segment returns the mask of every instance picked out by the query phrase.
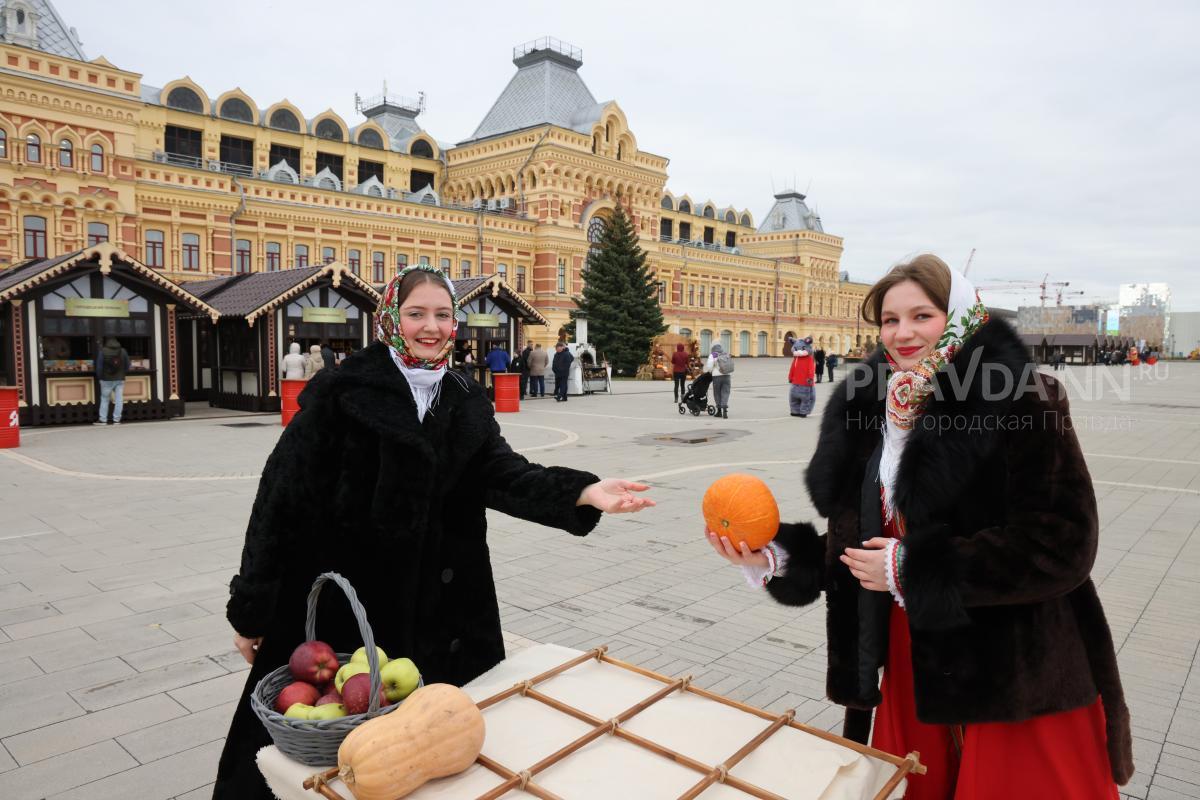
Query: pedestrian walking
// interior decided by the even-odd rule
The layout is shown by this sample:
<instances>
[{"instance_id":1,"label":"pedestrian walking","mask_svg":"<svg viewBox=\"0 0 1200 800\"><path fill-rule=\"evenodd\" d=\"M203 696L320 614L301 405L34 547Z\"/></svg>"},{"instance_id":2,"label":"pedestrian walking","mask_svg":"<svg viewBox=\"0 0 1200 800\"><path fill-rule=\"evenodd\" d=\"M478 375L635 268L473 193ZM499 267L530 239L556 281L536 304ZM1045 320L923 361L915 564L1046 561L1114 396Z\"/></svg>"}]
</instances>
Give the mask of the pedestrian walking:
<instances>
[{"instance_id":1,"label":"pedestrian walking","mask_svg":"<svg viewBox=\"0 0 1200 800\"><path fill-rule=\"evenodd\" d=\"M834 369L840 362L840 356L834 353L830 353L826 359L825 365L827 373L828 382L832 383L834 380Z\"/></svg>"},{"instance_id":2,"label":"pedestrian walking","mask_svg":"<svg viewBox=\"0 0 1200 800\"><path fill-rule=\"evenodd\" d=\"M546 351L542 348L540 343L536 343L532 352L529 357L530 385L530 397L545 398L545 372L549 365L550 359Z\"/></svg>"},{"instance_id":3,"label":"pedestrian walking","mask_svg":"<svg viewBox=\"0 0 1200 800\"><path fill-rule=\"evenodd\" d=\"M325 369L333 370L336 365L336 360L335 355L331 347L325 342L321 342L321 353Z\"/></svg>"},{"instance_id":4,"label":"pedestrian walking","mask_svg":"<svg viewBox=\"0 0 1200 800\"><path fill-rule=\"evenodd\" d=\"M811 339L795 340L793 346L793 356L788 378L790 386L789 395L790 416L806 417L811 413L815 403L815 389L814 385L815 367L815 358L811 349Z\"/></svg>"},{"instance_id":5,"label":"pedestrian walking","mask_svg":"<svg viewBox=\"0 0 1200 800\"><path fill-rule=\"evenodd\" d=\"M95 360L95 370L99 383L100 395L98 412L99 418L95 425L107 425L111 398L113 425L120 425L123 413L123 394L126 377L130 367L130 358L127 352L116 338L108 337Z\"/></svg>"},{"instance_id":6,"label":"pedestrian walking","mask_svg":"<svg viewBox=\"0 0 1200 800\"><path fill-rule=\"evenodd\" d=\"M703 370L713 376L712 383L717 417L728 419L728 404L731 391L731 376L734 370L733 358L726 352L720 343L712 345L709 358Z\"/></svg>"},{"instance_id":7,"label":"pedestrian walking","mask_svg":"<svg viewBox=\"0 0 1200 800\"><path fill-rule=\"evenodd\" d=\"M822 381L823 375L825 370L826 352L823 348L818 347L813 353L813 357L815 365L815 379L818 383ZM806 342L811 346L811 337L806 337Z\"/></svg>"},{"instance_id":8,"label":"pedestrian walking","mask_svg":"<svg viewBox=\"0 0 1200 800\"><path fill-rule=\"evenodd\" d=\"M558 342L555 348L556 352L551 365L555 380L555 401L565 402L568 400L568 385L570 369L574 358L563 342Z\"/></svg>"},{"instance_id":9,"label":"pedestrian walking","mask_svg":"<svg viewBox=\"0 0 1200 800\"><path fill-rule=\"evenodd\" d=\"M505 651L487 545L485 507L580 536L589 533L605 513L635 512L655 504L640 494L647 486L557 466L543 467L514 452L502 436L491 404L479 385L447 369L453 343L457 305L450 282L435 268L419 265L404 269L386 286L376 317L375 343L349 356L336 371L322 370L304 390L302 412L287 426L265 467L246 533L240 568L231 583L226 615L236 633L234 644L251 666L220 757L213 794L215 800L267 800L272 797L254 758L272 739L250 706L249 694L265 674L287 663L294 648L305 640L306 599L316 576L335 569L351 583L370 618L376 643L412 657L426 682L463 685L502 661ZM362 644L360 628L346 602L323 596L315 621L318 635L338 652L351 652Z\"/></svg>"},{"instance_id":10,"label":"pedestrian walking","mask_svg":"<svg viewBox=\"0 0 1200 800\"><path fill-rule=\"evenodd\" d=\"M808 605L825 592L829 636L827 686L831 700L847 707L844 735L884 750L895 753L919 751L929 773L908 776L908 800L985 800L1030 797L1114 800L1133 772L1131 730L1111 634L1091 574L1097 550L1098 514L1092 482L1071 420L1067 394L1057 379L1033 369L1026 349L1008 322L990 317L971 284L934 255L924 255L893 269L868 291L862 307L864 319L879 326L885 353L873 355L831 396L805 480L815 509L829 521L823 536L809 523L781 524L774 541L761 551L739 550L709 531L713 548L784 605ZM1019 428L996 424L1001 420L1022 420Z\"/></svg>"},{"instance_id":11,"label":"pedestrian walking","mask_svg":"<svg viewBox=\"0 0 1200 800\"><path fill-rule=\"evenodd\" d=\"M685 392L685 382L688 374L689 358L683 343L677 343L676 348L671 357L674 393L674 403L678 405Z\"/></svg>"},{"instance_id":12,"label":"pedestrian walking","mask_svg":"<svg viewBox=\"0 0 1200 800\"><path fill-rule=\"evenodd\" d=\"M303 380L305 377L305 372L307 360L301 353L301 345L293 341L289 346L289 353L283 358L281 366L281 374L285 380Z\"/></svg>"}]
</instances>

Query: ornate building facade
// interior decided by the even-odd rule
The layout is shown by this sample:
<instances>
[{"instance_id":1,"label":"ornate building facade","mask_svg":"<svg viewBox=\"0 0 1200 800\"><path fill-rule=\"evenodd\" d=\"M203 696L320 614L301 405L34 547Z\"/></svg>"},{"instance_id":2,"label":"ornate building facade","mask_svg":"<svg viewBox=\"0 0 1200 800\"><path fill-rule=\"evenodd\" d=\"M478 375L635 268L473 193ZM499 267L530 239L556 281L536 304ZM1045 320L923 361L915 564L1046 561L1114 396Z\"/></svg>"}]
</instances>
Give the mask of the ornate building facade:
<instances>
[{"instance_id":1,"label":"ornate building facade","mask_svg":"<svg viewBox=\"0 0 1200 800\"><path fill-rule=\"evenodd\" d=\"M827 350L844 354L873 345L872 331L855 320L867 285L849 281L839 269L842 239L828 233L798 192L781 193L765 219L757 225L749 212L668 190L668 158L643 150L618 103L596 101L579 74L583 54L558 40L539 40L514 49L515 75L469 138L454 145L439 142L418 123L425 97L355 99L363 119L353 124L330 109L309 117L286 99L262 104L240 88L212 92L184 76L157 88L103 58L86 59L73 29L67 29L48 0L0 0L0 269L107 241L176 282L340 262L369 282L380 285L406 264L424 261L444 268L454 279L499 275L551 324L525 331L528 339L550 345L573 307L591 240L619 202L631 217L660 283L660 299L669 330L697 337L703 347L721 340L734 355L782 355L787 337L810 335Z\"/></svg>"}]
</instances>

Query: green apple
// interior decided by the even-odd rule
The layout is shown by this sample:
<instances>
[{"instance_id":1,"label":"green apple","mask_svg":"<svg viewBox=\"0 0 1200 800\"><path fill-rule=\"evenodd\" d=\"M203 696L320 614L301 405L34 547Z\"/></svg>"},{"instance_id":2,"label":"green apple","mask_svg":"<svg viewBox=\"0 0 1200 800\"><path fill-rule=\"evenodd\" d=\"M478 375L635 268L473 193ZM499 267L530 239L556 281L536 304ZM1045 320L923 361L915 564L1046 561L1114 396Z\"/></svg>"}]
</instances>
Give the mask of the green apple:
<instances>
[{"instance_id":1,"label":"green apple","mask_svg":"<svg viewBox=\"0 0 1200 800\"><path fill-rule=\"evenodd\" d=\"M420 678L420 674L415 664L409 658L398 658L388 662L380 671L381 680L388 700L394 703L404 699L416 689Z\"/></svg>"},{"instance_id":2,"label":"green apple","mask_svg":"<svg viewBox=\"0 0 1200 800\"><path fill-rule=\"evenodd\" d=\"M310 719L309 714L315 710L313 706L301 703L293 703L282 716L289 718L300 719Z\"/></svg>"},{"instance_id":3,"label":"green apple","mask_svg":"<svg viewBox=\"0 0 1200 800\"><path fill-rule=\"evenodd\" d=\"M309 713L307 718L311 720L317 720L332 719L346 716L346 711L344 706L339 703L327 703L315 707Z\"/></svg>"},{"instance_id":4,"label":"green apple","mask_svg":"<svg viewBox=\"0 0 1200 800\"><path fill-rule=\"evenodd\" d=\"M350 662L340 668L334 678L334 685L336 690L340 693L344 684L347 679L356 674L369 672L369 666L364 662Z\"/></svg>"},{"instance_id":5,"label":"green apple","mask_svg":"<svg viewBox=\"0 0 1200 800\"><path fill-rule=\"evenodd\" d=\"M351 657L348 663L357 663L368 664L368 658L365 646L357 649ZM386 664L389 660L387 655L381 647L376 646L378 661L380 667Z\"/></svg>"}]
</instances>

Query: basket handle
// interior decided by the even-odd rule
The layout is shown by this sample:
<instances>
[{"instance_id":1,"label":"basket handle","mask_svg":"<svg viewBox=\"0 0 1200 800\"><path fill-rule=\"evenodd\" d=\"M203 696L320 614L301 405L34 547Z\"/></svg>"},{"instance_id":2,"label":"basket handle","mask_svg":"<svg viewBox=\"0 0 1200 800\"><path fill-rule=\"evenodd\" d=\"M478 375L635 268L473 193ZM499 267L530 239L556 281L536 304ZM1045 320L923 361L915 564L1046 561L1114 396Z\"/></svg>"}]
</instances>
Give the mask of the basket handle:
<instances>
[{"instance_id":1,"label":"basket handle","mask_svg":"<svg viewBox=\"0 0 1200 800\"><path fill-rule=\"evenodd\" d=\"M318 599L325 584L331 581L341 588L348 600L363 640L368 662L371 687L371 692L367 714L373 714L379 710L379 696L381 685L380 667L372 629L367 619L365 610L360 602L354 589L344 577L335 572L324 572L315 580L308 596L305 628L307 641L316 640L316 612Z\"/></svg>"}]
</instances>

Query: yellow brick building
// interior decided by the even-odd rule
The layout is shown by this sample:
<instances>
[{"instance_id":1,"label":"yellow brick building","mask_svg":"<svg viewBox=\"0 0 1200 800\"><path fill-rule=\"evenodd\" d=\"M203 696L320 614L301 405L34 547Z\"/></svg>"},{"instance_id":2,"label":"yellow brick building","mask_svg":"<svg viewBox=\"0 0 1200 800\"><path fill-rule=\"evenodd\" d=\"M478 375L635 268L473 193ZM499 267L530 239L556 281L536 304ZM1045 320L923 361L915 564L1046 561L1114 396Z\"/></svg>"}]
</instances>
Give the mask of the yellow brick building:
<instances>
[{"instance_id":1,"label":"yellow brick building","mask_svg":"<svg viewBox=\"0 0 1200 800\"><path fill-rule=\"evenodd\" d=\"M440 143L417 122L425 101L388 95L355 102L363 119L353 124L329 109L309 117L286 99L263 102L238 88L212 92L184 76L157 88L102 58L88 60L47 0L1 0L0 16L0 270L37 256L53 256L106 240L177 282L339 261L377 285L405 264L428 261L458 278L499 274L549 321L549 327L526 328L526 338L548 345L557 338L579 291L590 238L619 202L632 218L660 284L660 299L669 329L709 342L722 341L736 355L782 355L786 337L811 335L826 351L848 353L873 341L855 314L867 287L839 273L842 238L826 233L799 193L785 191L758 226L748 212L668 190L668 158L642 150L625 114L615 101L597 102L579 75L582 52L554 39L541 39L513 50L514 76L470 137L454 145Z\"/></svg>"}]
</instances>

